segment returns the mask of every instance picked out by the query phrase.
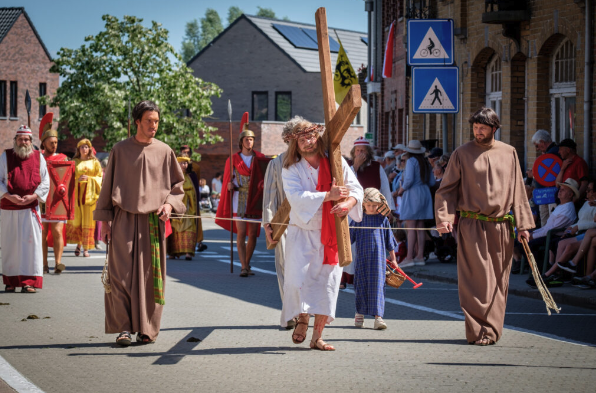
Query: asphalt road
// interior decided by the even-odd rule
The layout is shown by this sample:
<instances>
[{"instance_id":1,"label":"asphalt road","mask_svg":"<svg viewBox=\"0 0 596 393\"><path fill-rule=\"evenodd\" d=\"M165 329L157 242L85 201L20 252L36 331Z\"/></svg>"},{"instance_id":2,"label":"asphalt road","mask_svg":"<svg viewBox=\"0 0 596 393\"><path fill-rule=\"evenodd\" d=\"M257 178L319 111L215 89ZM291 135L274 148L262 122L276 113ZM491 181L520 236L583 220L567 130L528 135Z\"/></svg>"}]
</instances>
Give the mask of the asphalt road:
<instances>
[{"instance_id":1,"label":"asphalt road","mask_svg":"<svg viewBox=\"0 0 596 393\"><path fill-rule=\"evenodd\" d=\"M278 328L281 305L275 272L273 252L266 250L263 236L259 241L252 265L257 275L247 278L240 278L238 265L230 275L229 254L229 233L215 228L212 223L205 220L206 251L197 254L192 261L168 260L165 308L160 336L155 344L122 348L114 345L115 335L104 335L103 287L99 281L105 255L97 250L89 258L74 257L70 246L63 261L69 267L61 276L45 275L44 289L34 295L0 293L0 315L0 377L20 391L77 392L192 391L278 391L292 389L327 391L397 390L424 391L593 391L596 383L596 337L592 333L596 320L596 311L567 305L559 315L547 316L542 301L514 296L509 297L504 336L496 346L480 347L467 345L464 334L464 324L455 285L429 281L415 291L408 282L399 289L388 288L385 320L389 327L385 332L372 330L372 318L365 318L365 329L353 328L354 297L352 289L340 291L336 319L324 332L324 338L338 349L330 354L309 350L307 344L293 345L290 331ZM34 313L40 319L26 319ZM0 392L8 388L0 383Z\"/></svg>"}]
</instances>

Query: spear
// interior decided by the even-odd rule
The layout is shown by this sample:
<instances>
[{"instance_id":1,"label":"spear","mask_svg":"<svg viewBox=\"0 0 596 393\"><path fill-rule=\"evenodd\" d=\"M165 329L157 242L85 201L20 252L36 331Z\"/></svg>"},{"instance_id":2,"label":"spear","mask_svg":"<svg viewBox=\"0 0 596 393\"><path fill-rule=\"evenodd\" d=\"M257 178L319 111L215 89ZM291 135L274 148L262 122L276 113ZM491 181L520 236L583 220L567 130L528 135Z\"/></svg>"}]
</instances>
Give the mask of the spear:
<instances>
[{"instance_id":1,"label":"spear","mask_svg":"<svg viewBox=\"0 0 596 393\"><path fill-rule=\"evenodd\" d=\"M232 141L233 137L232 124L232 111L231 100L228 100L229 129L230 149L230 155L229 159L230 169L230 179L232 179L233 171L233 148ZM230 272L233 273L233 235L234 221L231 221L230 232ZM229 191L230 193L229 205L230 207L230 218L233 219L233 189Z\"/></svg>"},{"instance_id":2,"label":"spear","mask_svg":"<svg viewBox=\"0 0 596 393\"><path fill-rule=\"evenodd\" d=\"M25 103L28 117L28 126L30 129L31 125L30 120L31 102L31 97L30 97L28 89L26 90Z\"/></svg>"},{"instance_id":3,"label":"spear","mask_svg":"<svg viewBox=\"0 0 596 393\"><path fill-rule=\"evenodd\" d=\"M131 123L130 122L131 116L130 101L130 97L128 97L128 138L130 138L130 127Z\"/></svg>"}]
</instances>

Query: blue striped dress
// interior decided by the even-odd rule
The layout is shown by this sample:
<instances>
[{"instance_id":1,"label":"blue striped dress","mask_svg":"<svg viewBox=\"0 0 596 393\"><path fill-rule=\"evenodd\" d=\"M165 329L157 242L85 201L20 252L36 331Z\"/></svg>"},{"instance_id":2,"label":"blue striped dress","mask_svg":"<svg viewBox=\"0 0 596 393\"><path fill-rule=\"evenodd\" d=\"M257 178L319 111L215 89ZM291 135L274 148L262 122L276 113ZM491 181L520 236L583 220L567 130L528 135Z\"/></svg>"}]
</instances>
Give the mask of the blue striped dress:
<instances>
[{"instance_id":1,"label":"blue striped dress","mask_svg":"<svg viewBox=\"0 0 596 393\"><path fill-rule=\"evenodd\" d=\"M398 245L391 230L379 228L390 228L389 220L381 214L369 215L365 213L363 219L360 223L352 222L350 232L351 241L356 244L357 254L354 281L356 311L360 314L373 316L377 315L383 317L385 304L385 279L386 253L396 249ZM358 227L376 227L380 229L354 229Z\"/></svg>"}]
</instances>

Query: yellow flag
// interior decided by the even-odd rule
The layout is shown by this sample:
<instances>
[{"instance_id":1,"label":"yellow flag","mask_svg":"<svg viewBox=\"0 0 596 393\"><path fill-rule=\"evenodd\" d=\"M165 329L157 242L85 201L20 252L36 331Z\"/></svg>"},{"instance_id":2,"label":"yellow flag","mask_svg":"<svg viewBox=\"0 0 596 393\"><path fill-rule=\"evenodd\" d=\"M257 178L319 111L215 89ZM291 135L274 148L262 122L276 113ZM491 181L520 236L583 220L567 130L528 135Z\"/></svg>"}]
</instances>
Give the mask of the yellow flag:
<instances>
[{"instance_id":1,"label":"yellow flag","mask_svg":"<svg viewBox=\"0 0 596 393\"><path fill-rule=\"evenodd\" d=\"M352 84L358 84L358 78L353 69L340 40L340 46L334 76L334 82L335 100L340 106L344 98L348 92Z\"/></svg>"}]
</instances>

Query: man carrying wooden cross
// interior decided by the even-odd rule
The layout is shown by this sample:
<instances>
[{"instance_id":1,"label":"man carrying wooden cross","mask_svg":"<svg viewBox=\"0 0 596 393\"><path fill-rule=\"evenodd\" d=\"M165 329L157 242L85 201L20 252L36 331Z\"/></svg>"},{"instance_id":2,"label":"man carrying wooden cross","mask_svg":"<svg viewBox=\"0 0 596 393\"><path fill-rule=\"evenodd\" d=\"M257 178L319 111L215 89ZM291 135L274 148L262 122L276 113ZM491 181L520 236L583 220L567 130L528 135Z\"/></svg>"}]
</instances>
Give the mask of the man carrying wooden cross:
<instances>
[{"instance_id":1,"label":"man carrying wooden cross","mask_svg":"<svg viewBox=\"0 0 596 393\"><path fill-rule=\"evenodd\" d=\"M336 186L336 179L332 178L330 162L325 152L325 147L320 137L325 127L305 121L299 122L291 129L285 129L281 137L289 144L284 160L282 172L283 188L291 206L290 219L287 237L293 241L286 243L285 277L283 298L282 325L296 317L298 321L291 340L296 344L305 342L310 314L315 316L314 330L310 345L312 349L326 350L334 350L333 346L326 344L321 337L325 324L334 320L342 268L339 266L335 216L343 217L349 214L352 219L358 222L362 220L362 208L363 190L344 159L341 158L344 186ZM337 201L336 205L332 206L332 201Z\"/></svg>"}]
</instances>

